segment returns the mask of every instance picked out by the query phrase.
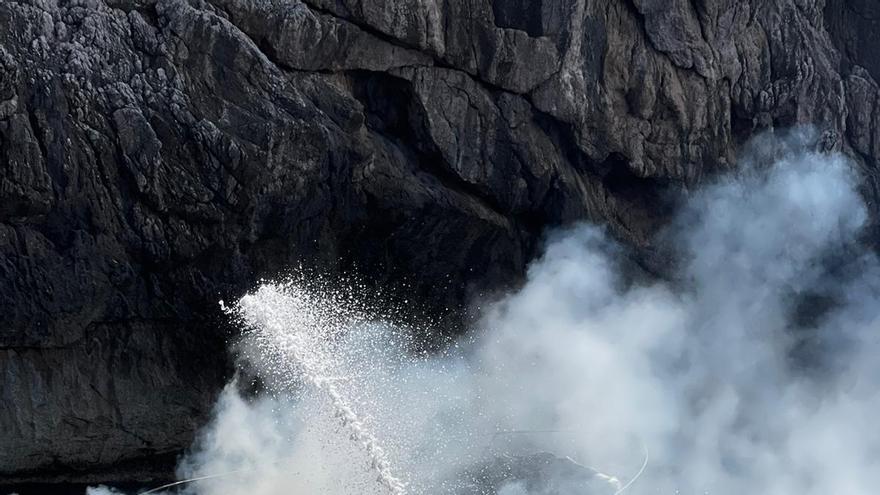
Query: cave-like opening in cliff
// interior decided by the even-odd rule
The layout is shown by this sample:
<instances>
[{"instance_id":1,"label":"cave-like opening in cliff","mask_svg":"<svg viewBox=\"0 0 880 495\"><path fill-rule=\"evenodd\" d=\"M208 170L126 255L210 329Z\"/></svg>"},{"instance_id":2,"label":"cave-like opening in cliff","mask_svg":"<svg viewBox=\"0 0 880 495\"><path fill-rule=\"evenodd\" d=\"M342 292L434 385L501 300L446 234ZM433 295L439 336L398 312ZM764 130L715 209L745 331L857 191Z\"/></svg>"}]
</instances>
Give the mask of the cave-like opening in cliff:
<instances>
[{"instance_id":1,"label":"cave-like opening in cliff","mask_svg":"<svg viewBox=\"0 0 880 495\"><path fill-rule=\"evenodd\" d=\"M527 32L529 36L535 37L544 36L544 32L542 20L543 1L537 0L494 0L492 3L495 25L504 28L516 29Z\"/></svg>"},{"instance_id":2,"label":"cave-like opening in cliff","mask_svg":"<svg viewBox=\"0 0 880 495\"><path fill-rule=\"evenodd\" d=\"M373 162L378 169L370 172L391 175L409 188L394 191L363 188L364 206L360 219L340 240L340 268L349 273L354 273L381 286L381 292L396 305L407 300L407 320L437 322L430 335L424 335L423 345L433 348L443 345L448 336L462 332L466 329L467 310L461 305L489 287L508 287L524 270L521 240L497 225L487 221L471 221L450 201L470 204L499 216L508 216L503 207L483 189L459 177L446 161L429 132L425 110L410 81L389 74L370 71L350 71L346 73L354 96L361 105L368 136L376 150ZM432 265L427 273L424 261L429 254L412 255L426 250L422 240L427 235L441 247L431 248L454 254L451 259ZM417 215L398 207L400 197L419 195L430 200L421 203Z\"/></svg>"},{"instance_id":3,"label":"cave-like opening in cliff","mask_svg":"<svg viewBox=\"0 0 880 495\"><path fill-rule=\"evenodd\" d=\"M610 194L646 218L646 225L662 226L674 213L679 202L680 185L675 181L660 177L639 175L630 162L622 153L612 152L597 168L601 175L602 184Z\"/></svg>"}]
</instances>

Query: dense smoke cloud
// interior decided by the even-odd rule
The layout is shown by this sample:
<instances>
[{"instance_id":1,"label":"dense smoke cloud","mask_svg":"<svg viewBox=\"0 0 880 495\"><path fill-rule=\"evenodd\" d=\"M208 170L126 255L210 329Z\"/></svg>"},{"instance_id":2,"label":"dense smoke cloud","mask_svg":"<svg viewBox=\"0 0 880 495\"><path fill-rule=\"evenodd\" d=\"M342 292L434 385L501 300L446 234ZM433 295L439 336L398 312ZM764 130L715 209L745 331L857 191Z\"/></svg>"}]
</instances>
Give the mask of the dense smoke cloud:
<instances>
[{"instance_id":1,"label":"dense smoke cloud","mask_svg":"<svg viewBox=\"0 0 880 495\"><path fill-rule=\"evenodd\" d=\"M500 455L548 451L629 480L649 454L647 470L626 493L811 495L872 493L880 483L880 434L873 417L880 408L880 328L880 267L873 253L858 241L869 217L850 164L841 156L809 152L809 133L797 133L783 139L763 139L747 153L736 174L695 191L663 237L677 248L675 282L635 283L620 276L621 249L598 227L581 226L551 234L542 257L531 265L523 288L488 306L472 335L439 356L411 356L405 331L376 320L343 296L345 287L323 294L294 285L268 285L243 300L239 313L251 330L246 352L269 380L274 396L245 401L231 384L219 402L216 417L181 467L181 477L240 471L236 474L194 483L188 489L203 495L309 493L344 494L385 493L365 452L342 423L326 393L302 380L302 368L284 366L285 353L273 353L267 334L252 330L272 324L307 336L306 348L320 361L319 374L331 380L382 448L390 473L408 483L408 493L441 493L455 488L466 472ZM529 484L512 480L500 489L506 495L531 493ZM551 493L584 495L583 487L569 488L559 482ZM614 493L614 484L600 480L591 493Z\"/></svg>"},{"instance_id":2,"label":"dense smoke cloud","mask_svg":"<svg viewBox=\"0 0 880 495\"><path fill-rule=\"evenodd\" d=\"M563 234L549 246L543 259L532 267L526 287L493 309L489 317L492 331L480 350L488 379L493 382L494 400L516 425L549 422L549 427L584 431L572 436L578 457L600 464L623 465L627 453L616 448L620 436L638 435L651 449L653 466L642 482L643 490L664 493L731 493L797 494L868 493L878 480L877 457L880 439L871 426L871 413L878 405L878 385L873 363L877 350L877 263L873 254L859 247L857 239L868 217L845 159L802 151L781 157L767 170L745 162L739 175L704 188L692 199L670 233L682 249L682 283L620 289L622 282L616 273L614 249L600 231L587 227Z\"/></svg>"}]
</instances>

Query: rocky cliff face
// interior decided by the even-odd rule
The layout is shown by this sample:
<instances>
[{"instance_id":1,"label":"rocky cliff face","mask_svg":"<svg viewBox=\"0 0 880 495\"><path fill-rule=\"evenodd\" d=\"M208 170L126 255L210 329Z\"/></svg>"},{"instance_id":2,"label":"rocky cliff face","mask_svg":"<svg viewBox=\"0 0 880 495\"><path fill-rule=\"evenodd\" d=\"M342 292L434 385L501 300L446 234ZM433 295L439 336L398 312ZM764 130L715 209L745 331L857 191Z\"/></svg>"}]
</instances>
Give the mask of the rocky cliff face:
<instances>
[{"instance_id":1,"label":"rocky cliff face","mask_svg":"<svg viewBox=\"0 0 880 495\"><path fill-rule=\"evenodd\" d=\"M878 106L878 7L866 0L6 0L0 3L0 410L0 481L135 479L167 474L167 460L189 443L229 368L215 301L241 293L258 279L301 264L329 270L355 268L375 285L407 283L419 298L443 309L476 292L515 280L534 251L544 227L586 218L607 224L619 238L648 254L652 235L667 215L669 196L734 165L738 145L757 131L812 122L820 131L819 147L844 151L856 158L864 172L867 198L877 198L880 127Z\"/></svg>"}]
</instances>

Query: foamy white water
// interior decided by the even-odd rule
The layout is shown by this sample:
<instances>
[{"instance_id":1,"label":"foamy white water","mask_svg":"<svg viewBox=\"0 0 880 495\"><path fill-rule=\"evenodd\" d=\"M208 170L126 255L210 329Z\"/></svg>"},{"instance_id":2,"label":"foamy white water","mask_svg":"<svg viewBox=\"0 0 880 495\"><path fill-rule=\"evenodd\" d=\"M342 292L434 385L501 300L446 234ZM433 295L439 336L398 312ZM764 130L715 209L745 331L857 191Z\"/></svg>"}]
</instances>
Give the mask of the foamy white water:
<instances>
[{"instance_id":1,"label":"foamy white water","mask_svg":"<svg viewBox=\"0 0 880 495\"><path fill-rule=\"evenodd\" d=\"M327 396L333 410L333 415L348 433L351 441L361 449L368 459L368 468L375 472L377 482L393 495L404 495L407 487L394 472L380 441L357 413L350 397L336 383L348 379L345 368L339 365L338 358L332 355L334 340L352 324L350 320L360 315L349 312L347 306L325 294L319 298L304 289L291 285L285 287L270 284L261 286L255 293L243 297L234 309L247 327L263 358L271 364L271 374L292 388L304 382Z\"/></svg>"}]
</instances>

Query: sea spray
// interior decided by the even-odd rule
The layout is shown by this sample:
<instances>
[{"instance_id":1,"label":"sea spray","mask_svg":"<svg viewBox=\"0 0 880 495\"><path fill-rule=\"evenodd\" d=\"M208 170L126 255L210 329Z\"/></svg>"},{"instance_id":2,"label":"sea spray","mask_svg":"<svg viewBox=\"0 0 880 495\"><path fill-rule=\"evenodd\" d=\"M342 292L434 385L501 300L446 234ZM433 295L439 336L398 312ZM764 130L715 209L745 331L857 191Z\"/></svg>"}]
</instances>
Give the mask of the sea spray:
<instances>
[{"instance_id":1,"label":"sea spray","mask_svg":"<svg viewBox=\"0 0 880 495\"><path fill-rule=\"evenodd\" d=\"M266 284L251 294L244 296L234 307L226 310L241 319L263 360L277 380L289 386L304 384L325 395L339 424L349 433L350 440L362 450L368 459L368 468L375 472L377 482L393 495L406 494L406 485L396 476L380 441L358 414L351 400L337 383L346 379L345 370L332 352L336 338L346 329L364 316L344 300L346 296L339 292L317 295L306 289L290 284L286 285Z\"/></svg>"}]
</instances>

